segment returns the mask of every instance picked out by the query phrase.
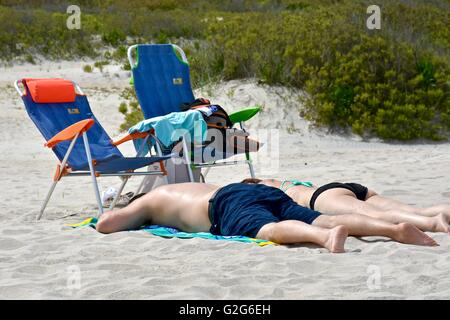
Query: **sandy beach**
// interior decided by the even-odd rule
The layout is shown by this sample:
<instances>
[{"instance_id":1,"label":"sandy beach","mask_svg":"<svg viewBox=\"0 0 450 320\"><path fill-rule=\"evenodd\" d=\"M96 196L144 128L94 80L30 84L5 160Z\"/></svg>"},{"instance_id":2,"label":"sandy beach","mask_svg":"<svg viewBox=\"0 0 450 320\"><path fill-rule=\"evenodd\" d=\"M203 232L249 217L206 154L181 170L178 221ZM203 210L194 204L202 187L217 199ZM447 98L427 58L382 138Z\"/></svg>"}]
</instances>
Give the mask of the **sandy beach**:
<instances>
[{"instance_id":1,"label":"sandy beach","mask_svg":"<svg viewBox=\"0 0 450 320\"><path fill-rule=\"evenodd\" d=\"M117 110L121 101L120 92L128 85L129 73L118 66L106 66L102 73L97 68L91 73L82 72L83 62L45 62L38 65L23 65L0 69L0 225L0 299L450 299L450 235L441 233L427 233L439 243L440 247L422 247L401 244L375 237L358 238L348 237L345 254L330 254L327 250L310 245L261 247L251 244L195 239L164 239L139 231L103 235L90 228L70 229L65 224L79 222L96 214L95 198L89 178L66 178L58 185L42 221L36 222L35 217L51 183L57 159L51 151L43 147L44 140L28 116L21 100L12 85L14 80L26 77L64 77L78 82L88 96L93 111L111 137L118 137L122 116ZM252 131L262 136L268 132L279 141L279 160L257 157L255 165L259 177L296 178L313 181L317 185L335 181L351 181L363 183L380 193L413 205L424 206L450 202L450 143L383 143L377 140L363 141L359 137L334 135L310 128L308 122L299 117L301 92L279 87L268 87L251 80L225 82L197 91L197 96L204 96L229 111L250 105L260 104L264 111L248 124ZM248 177L246 167L212 169L207 178L208 182L223 185ZM100 190L120 184L119 178L100 178ZM134 149L131 143L120 147L124 154L133 155ZM125 191L134 191L141 178L133 178ZM73 274L80 275L78 283L73 283Z\"/></svg>"}]
</instances>

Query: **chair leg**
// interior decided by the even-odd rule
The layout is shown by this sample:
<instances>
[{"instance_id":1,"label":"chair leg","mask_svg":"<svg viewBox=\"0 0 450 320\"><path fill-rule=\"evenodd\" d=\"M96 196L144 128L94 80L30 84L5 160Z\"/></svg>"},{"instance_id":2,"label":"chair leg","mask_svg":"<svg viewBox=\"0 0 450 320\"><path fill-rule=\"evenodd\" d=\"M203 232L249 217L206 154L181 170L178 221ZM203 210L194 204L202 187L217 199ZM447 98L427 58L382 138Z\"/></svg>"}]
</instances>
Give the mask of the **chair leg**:
<instances>
[{"instance_id":1,"label":"chair leg","mask_svg":"<svg viewBox=\"0 0 450 320\"><path fill-rule=\"evenodd\" d=\"M249 152L246 152L245 154L246 158L249 168L250 174L252 178L255 178L255 174L254 169L250 156ZM239 124L240 124L240 128L245 132L246 132L245 125L244 127L244 122L241 121Z\"/></svg>"},{"instance_id":2,"label":"chair leg","mask_svg":"<svg viewBox=\"0 0 450 320\"><path fill-rule=\"evenodd\" d=\"M66 165L68 159L72 151L77 139L79 135L79 133L77 133L72 140L64 157L59 167L60 169L60 174L62 173ZM55 180L52 185L42 206L39 214L38 215L37 220L40 220L49 201L58 181L59 180Z\"/></svg>"},{"instance_id":3,"label":"chair leg","mask_svg":"<svg viewBox=\"0 0 450 320\"><path fill-rule=\"evenodd\" d=\"M155 146L156 152L159 157L163 156L162 150L158 140L157 139L155 135L154 140L155 138ZM164 183L167 185L168 184L169 184L168 176L167 175L167 171L165 170L166 171L166 175L163 176ZM160 167L161 170L164 168Z\"/></svg>"},{"instance_id":4,"label":"chair leg","mask_svg":"<svg viewBox=\"0 0 450 320\"><path fill-rule=\"evenodd\" d=\"M54 190L56 186L58 181L54 181L48 193L42 206L41 207L40 211L36 219L36 220L40 220L49 201Z\"/></svg>"},{"instance_id":5,"label":"chair leg","mask_svg":"<svg viewBox=\"0 0 450 320\"><path fill-rule=\"evenodd\" d=\"M250 173L252 178L255 178L254 168L252 162L250 161L248 162Z\"/></svg>"},{"instance_id":6,"label":"chair leg","mask_svg":"<svg viewBox=\"0 0 450 320\"><path fill-rule=\"evenodd\" d=\"M205 169L205 173L204 171L203 177L204 181L202 182L206 182L206 177L208 174L211 168L212 167L208 167Z\"/></svg>"},{"instance_id":7,"label":"chair leg","mask_svg":"<svg viewBox=\"0 0 450 320\"><path fill-rule=\"evenodd\" d=\"M109 210L113 210L119 198L122 193L125 186L128 181L129 177L127 176L128 177L124 177L123 181L120 187L116 196L113 200L109 208Z\"/></svg>"},{"instance_id":8,"label":"chair leg","mask_svg":"<svg viewBox=\"0 0 450 320\"><path fill-rule=\"evenodd\" d=\"M138 188L135 193L136 195L140 193L145 183L147 176L144 176L142 179L142 180Z\"/></svg>"},{"instance_id":9,"label":"chair leg","mask_svg":"<svg viewBox=\"0 0 450 320\"><path fill-rule=\"evenodd\" d=\"M250 159L250 154L248 153L246 153L246 159L248 164L251 177L251 178L255 178L255 174L254 169L251 158Z\"/></svg>"},{"instance_id":10,"label":"chair leg","mask_svg":"<svg viewBox=\"0 0 450 320\"><path fill-rule=\"evenodd\" d=\"M165 185L168 185L169 183L167 175L164 175L162 179L163 179Z\"/></svg>"},{"instance_id":11,"label":"chair leg","mask_svg":"<svg viewBox=\"0 0 450 320\"><path fill-rule=\"evenodd\" d=\"M93 167L92 158L90 151L89 144L86 132L84 132L83 135L83 140L87 157L88 162L93 185L94 186L94 190L96 197L98 205L99 212L97 216L97 217L103 214L103 208L102 204L99 190L96 178L95 172Z\"/></svg>"},{"instance_id":12,"label":"chair leg","mask_svg":"<svg viewBox=\"0 0 450 320\"><path fill-rule=\"evenodd\" d=\"M189 156L189 150L185 138L183 138L183 153L185 158L186 164L188 171L190 182L194 182L194 178L191 166L191 162Z\"/></svg>"},{"instance_id":13,"label":"chair leg","mask_svg":"<svg viewBox=\"0 0 450 320\"><path fill-rule=\"evenodd\" d=\"M190 182L195 182L192 169L190 162L189 164L188 162L187 167L189 176Z\"/></svg>"}]
</instances>

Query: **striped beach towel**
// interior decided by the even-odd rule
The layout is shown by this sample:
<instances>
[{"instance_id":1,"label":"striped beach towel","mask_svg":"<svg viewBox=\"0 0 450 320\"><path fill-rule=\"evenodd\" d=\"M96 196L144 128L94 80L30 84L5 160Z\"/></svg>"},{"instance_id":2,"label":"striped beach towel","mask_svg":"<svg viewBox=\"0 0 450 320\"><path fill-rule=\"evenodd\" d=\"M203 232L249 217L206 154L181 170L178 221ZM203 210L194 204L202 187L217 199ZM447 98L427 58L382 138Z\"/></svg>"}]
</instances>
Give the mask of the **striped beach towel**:
<instances>
[{"instance_id":1,"label":"striped beach towel","mask_svg":"<svg viewBox=\"0 0 450 320\"><path fill-rule=\"evenodd\" d=\"M226 236L214 235L210 233L206 232L201 232L193 233L183 232L177 229L170 227L155 225L147 225L140 228L139 230L141 230L157 236L168 238L182 238L186 239L191 238L200 238L214 240L220 240L235 241L249 243L255 243L261 246L275 244L274 242L242 236ZM89 226L95 228L97 222L97 218L88 218L83 221L79 223L66 225L75 228L84 227Z\"/></svg>"}]
</instances>

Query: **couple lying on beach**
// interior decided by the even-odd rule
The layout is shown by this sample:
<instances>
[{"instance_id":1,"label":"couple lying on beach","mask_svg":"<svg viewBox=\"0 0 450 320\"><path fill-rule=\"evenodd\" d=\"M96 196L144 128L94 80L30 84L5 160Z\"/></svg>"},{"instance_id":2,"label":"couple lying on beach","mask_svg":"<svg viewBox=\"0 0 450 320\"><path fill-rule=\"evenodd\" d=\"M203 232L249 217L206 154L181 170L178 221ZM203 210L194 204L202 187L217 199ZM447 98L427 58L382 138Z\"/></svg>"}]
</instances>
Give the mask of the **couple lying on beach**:
<instances>
[{"instance_id":1,"label":"couple lying on beach","mask_svg":"<svg viewBox=\"0 0 450 320\"><path fill-rule=\"evenodd\" d=\"M272 179L246 179L239 183L233 183L223 187L205 183L182 183L161 186L144 195L136 196L129 205L121 209L104 213L98 221L97 230L102 233L108 233L136 229L145 224L154 224L172 227L187 232L210 232L214 234L227 236L240 235L272 241L279 244L313 243L322 246L335 253L344 252L344 244L348 236L385 236L402 243L429 246L439 245L422 231L441 232L449 232L450 205L439 205L427 208L416 208L382 196L357 183L332 183L316 188L311 183L294 180L280 181Z\"/></svg>"}]
</instances>

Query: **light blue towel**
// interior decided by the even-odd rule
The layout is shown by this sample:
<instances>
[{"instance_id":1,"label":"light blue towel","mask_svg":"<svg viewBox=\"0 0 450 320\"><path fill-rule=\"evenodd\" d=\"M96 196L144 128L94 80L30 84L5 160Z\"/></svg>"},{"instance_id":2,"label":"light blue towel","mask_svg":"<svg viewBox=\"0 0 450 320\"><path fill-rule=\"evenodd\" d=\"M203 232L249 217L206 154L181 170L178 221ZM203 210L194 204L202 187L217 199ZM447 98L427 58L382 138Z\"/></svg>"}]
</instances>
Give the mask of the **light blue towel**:
<instances>
[{"instance_id":1,"label":"light blue towel","mask_svg":"<svg viewBox=\"0 0 450 320\"><path fill-rule=\"evenodd\" d=\"M214 235L210 233L206 232L201 232L193 233L183 232L177 229L169 227L156 225L147 225L140 228L140 229L151 234L162 237L169 238L180 238L185 239L194 238L198 238L214 240L222 240L242 242L249 243L255 243L261 246L269 245L274 243L270 241L259 239L251 238L244 236L228 236ZM66 225L75 228L76 228L89 226L95 228L97 223L97 218L88 218L79 223L72 224Z\"/></svg>"},{"instance_id":2,"label":"light blue towel","mask_svg":"<svg viewBox=\"0 0 450 320\"><path fill-rule=\"evenodd\" d=\"M154 129L157 137L166 149L174 142L178 141L183 136L187 137L196 143L203 143L207 135L207 125L200 111L192 110L184 112L173 112L166 115L144 120L131 127L128 131L129 133L144 132ZM141 155L147 153L149 150L142 146L144 139L138 139L134 141L135 150L139 152L143 147Z\"/></svg>"}]
</instances>

